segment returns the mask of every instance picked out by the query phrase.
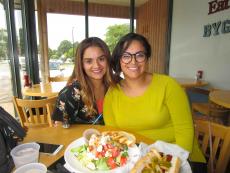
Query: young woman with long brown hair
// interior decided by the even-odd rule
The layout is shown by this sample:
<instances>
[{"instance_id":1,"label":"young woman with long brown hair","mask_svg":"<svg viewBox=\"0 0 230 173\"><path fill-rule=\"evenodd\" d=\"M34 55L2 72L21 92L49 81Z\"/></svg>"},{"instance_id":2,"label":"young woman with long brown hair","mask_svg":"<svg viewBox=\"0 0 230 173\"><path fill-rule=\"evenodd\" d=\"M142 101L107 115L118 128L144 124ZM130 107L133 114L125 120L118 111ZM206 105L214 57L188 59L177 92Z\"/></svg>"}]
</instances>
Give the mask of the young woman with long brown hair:
<instances>
[{"instance_id":1,"label":"young woman with long brown hair","mask_svg":"<svg viewBox=\"0 0 230 173\"><path fill-rule=\"evenodd\" d=\"M59 94L54 112L53 111L52 118L56 124L58 122L63 122L63 127L68 127L69 124L75 123L98 124L103 124L102 112L103 106L103 102L104 96L109 86L113 85L114 82L113 77L112 69L110 67L110 61L111 57L109 49L105 42L99 38L95 37L91 37L82 41L78 46L75 58L75 64L73 72L67 83L67 86L62 89Z\"/></svg>"}]
</instances>

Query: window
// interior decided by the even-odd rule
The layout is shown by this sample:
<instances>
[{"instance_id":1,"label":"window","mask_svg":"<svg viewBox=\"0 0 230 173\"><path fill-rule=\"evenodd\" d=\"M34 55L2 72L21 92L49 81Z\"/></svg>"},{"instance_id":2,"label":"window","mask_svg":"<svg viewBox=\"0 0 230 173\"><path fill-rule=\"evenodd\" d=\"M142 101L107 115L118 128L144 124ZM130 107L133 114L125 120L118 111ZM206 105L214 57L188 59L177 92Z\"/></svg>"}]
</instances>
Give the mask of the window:
<instances>
[{"instance_id":1,"label":"window","mask_svg":"<svg viewBox=\"0 0 230 173\"><path fill-rule=\"evenodd\" d=\"M77 45L85 38L85 20L84 16L76 15L69 15L49 13L47 14L48 32L48 37L49 43L48 41L49 51L49 63L50 75L51 77L58 76L63 76L67 77L71 75L73 70L74 63L74 59ZM58 67L59 68L54 68L54 66ZM53 62L55 61L56 63Z\"/></svg>"}]
</instances>

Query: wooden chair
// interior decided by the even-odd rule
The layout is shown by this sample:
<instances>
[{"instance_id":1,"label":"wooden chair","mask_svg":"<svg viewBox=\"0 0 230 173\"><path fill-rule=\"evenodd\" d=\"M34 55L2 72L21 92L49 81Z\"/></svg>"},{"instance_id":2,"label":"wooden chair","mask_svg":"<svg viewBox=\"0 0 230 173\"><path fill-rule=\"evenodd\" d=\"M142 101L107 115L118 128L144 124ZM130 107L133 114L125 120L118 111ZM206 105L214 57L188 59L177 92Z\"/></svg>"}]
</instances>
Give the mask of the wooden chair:
<instances>
[{"instance_id":1,"label":"wooden chair","mask_svg":"<svg viewBox=\"0 0 230 173\"><path fill-rule=\"evenodd\" d=\"M60 76L56 76L54 77L50 77L48 78L49 82L55 82L68 81L69 77Z\"/></svg>"},{"instance_id":2,"label":"wooden chair","mask_svg":"<svg viewBox=\"0 0 230 173\"><path fill-rule=\"evenodd\" d=\"M50 97L45 99L37 100L29 100L21 99L14 97L13 98L13 102L18 115L20 119L20 124L21 122L22 127L28 127L47 126L52 126L51 116L57 97Z\"/></svg>"},{"instance_id":3,"label":"wooden chair","mask_svg":"<svg viewBox=\"0 0 230 173\"><path fill-rule=\"evenodd\" d=\"M227 167L229 161L230 155L230 127L227 127L222 125L207 121L201 120L195 120L195 133L202 150L208 162L208 172L211 173L224 173ZM212 145L212 155L210 156L210 135L211 133ZM211 163L213 163L213 172L211 169ZM210 126L210 131L209 128L209 124Z\"/></svg>"}]
</instances>

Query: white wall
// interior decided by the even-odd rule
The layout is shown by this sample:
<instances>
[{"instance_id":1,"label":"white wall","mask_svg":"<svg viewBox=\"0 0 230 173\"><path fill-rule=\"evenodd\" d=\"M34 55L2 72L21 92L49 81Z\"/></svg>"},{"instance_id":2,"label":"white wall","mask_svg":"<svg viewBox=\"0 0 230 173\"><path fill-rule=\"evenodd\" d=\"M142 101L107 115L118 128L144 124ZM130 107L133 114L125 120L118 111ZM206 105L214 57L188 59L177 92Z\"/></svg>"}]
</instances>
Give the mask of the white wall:
<instances>
[{"instance_id":1,"label":"white wall","mask_svg":"<svg viewBox=\"0 0 230 173\"><path fill-rule=\"evenodd\" d=\"M230 33L221 34L221 27L219 30L219 35L207 37L203 37L204 29L204 25L211 24L219 21L230 20L230 8L213 14L208 15L209 7L208 1L209 2L213 0L173 0L173 12L172 25L170 61L169 74L175 77L185 77L194 78L197 70L204 70L204 79L208 81L211 87L223 89L230 89ZM230 0L228 3L230 7ZM230 27L230 24L227 25Z\"/></svg>"}]
</instances>

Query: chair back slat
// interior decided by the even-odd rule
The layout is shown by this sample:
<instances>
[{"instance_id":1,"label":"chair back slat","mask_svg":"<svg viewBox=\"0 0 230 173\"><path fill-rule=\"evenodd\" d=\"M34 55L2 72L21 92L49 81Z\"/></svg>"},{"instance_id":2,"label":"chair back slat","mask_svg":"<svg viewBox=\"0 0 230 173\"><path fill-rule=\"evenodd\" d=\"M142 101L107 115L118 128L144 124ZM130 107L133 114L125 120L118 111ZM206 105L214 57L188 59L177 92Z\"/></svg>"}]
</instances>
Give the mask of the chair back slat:
<instances>
[{"instance_id":1,"label":"chair back slat","mask_svg":"<svg viewBox=\"0 0 230 173\"><path fill-rule=\"evenodd\" d=\"M202 150L206 158L208 158L208 172L212 173L211 167L212 162L213 164L214 172L223 173L226 169L230 156L230 127L225 126L211 122L210 122L203 120L195 120L195 132L199 142L201 145ZM209 138L210 140L210 135L211 133L212 144L211 149L212 153L212 157L210 157L210 143ZM204 136L203 137L202 141L200 136ZM210 129L209 131L209 127L210 125ZM212 158L213 160L210 159Z\"/></svg>"},{"instance_id":2,"label":"chair back slat","mask_svg":"<svg viewBox=\"0 0 230 173\"><path fill-rule=\"evenodd\" d=\"M206 134L205 133L203 140L202 147L202 151L205 152L207 150L209 142L209 136Z\"/></svg>"},{"instance_id":3,"label":"chair back slat","mask_svg":"<svg viewBox=\"0 0 230 173\"><path fill-rule=\"evenodd\" d=\"M33 123L35 123L34 115L33 112L32 108L28 108L29 112L29 115L27 115L27 119L29 120ZM36 107L35 110L36 112Z\"/></svg>"},{"instance_id":4,"label":"chair back slat","mask_svg":"<svg viewBox=\"0 0 230 173\"><path fill-rule=\"evenodd\" d=\"M54 110L55 104L50 104L49 102L46 106L47 110L47 114L50 115L52 114L53 110ZM47 116L47 121L48 121L51 126L52 124L51 116Z\"/></svg>"},{"instance_id":5,"label":"chair back slat","mask_svg":"<svg viewBox=\"0 0 230 173\"><path fill-rule=\"evenodd\" d=\"M214 152L212 154L215 162L215 157L213 156L215 156L219 153L217 153L219 148L221 147L221 138L219 137L215 137L214 141L213 142L213 147L211 148L213 148L212 152Z\"/></svg>"},{"instance_id":6,"label":"chair back slat","mask_svg":"<svg viewBox=\"0 0 230 173\"><path fill-rule=\"evenodd\" d=\"M21 99L14 97L13 96L13 101L22 126L34 127L48 125L48 126L52 126L51 115L53 111L53 109L48 112L47 109L48 108L47 105L51 105L54 107L57 97L50 97L45 99L39 100L29 100Z\"/></svg>"},{"instance_id":7,"label":"chair back slat","mask_svg":"<svg viewBox=\"0 0 230 173\"><path fill-rule=\"evenodd\" d=\"M216 165L216 169L217 171L215 172L219 171L220 173L225 171L226 168L228 164L230 155L230 134L229 129L230 127L228 127L228 132L226 133L224 141L221 148L220 155L218 161L219 164Z\"/></svg>"}]
</instances>

